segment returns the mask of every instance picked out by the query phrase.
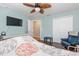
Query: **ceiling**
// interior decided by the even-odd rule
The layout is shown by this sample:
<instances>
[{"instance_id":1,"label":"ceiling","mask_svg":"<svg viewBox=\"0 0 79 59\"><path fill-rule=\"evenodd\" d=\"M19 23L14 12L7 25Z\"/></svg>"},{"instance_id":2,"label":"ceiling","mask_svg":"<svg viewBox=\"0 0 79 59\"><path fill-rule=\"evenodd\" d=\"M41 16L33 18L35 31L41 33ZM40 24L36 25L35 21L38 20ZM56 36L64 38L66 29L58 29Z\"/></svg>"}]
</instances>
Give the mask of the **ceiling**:
<instances>
[{"instance_id":1,"label":"ceiling","mask_svg":"<svg viewBox=\"0 0 79 59\"><path fill-rule=\"evenodd\" d=\"M45 14L56 14L57 13L69 11L79 9L79 3L49 3L53 6L52 7L45 10ZM0 3L0 6L4 7L9 8L12 10L19 12L20 12L27 15L31 13L29 12L33 9L32 8L24 6L22 3Z\"/></svg>"}]
</instances>

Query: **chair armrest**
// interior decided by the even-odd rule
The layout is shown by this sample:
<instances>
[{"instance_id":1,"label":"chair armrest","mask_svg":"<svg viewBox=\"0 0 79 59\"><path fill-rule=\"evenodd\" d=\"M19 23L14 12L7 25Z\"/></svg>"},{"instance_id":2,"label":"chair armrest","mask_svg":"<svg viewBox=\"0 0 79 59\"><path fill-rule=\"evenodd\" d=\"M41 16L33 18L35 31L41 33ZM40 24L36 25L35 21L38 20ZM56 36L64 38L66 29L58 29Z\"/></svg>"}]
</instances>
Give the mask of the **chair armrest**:
<instances>
[{"instance_id":1,"label":"chair armrest","mask_svg":"<svg viewBox=\"0 0 79 59\"><path fill-rule=\"evenodd\" d=\"M63 41L64 44L68 46L72 45L71 44L65 41Z\"/></svg>"},{"instance_id":2,"label":"chair armrest","mask_svg":"<svg viewBox=\"0 0 79 59\"><path fill-rule=\"evenodd\" d=\"M62 38L61 41L66 41L67 43L68 39L66 38Z\"/></svg>"}]
</instances>

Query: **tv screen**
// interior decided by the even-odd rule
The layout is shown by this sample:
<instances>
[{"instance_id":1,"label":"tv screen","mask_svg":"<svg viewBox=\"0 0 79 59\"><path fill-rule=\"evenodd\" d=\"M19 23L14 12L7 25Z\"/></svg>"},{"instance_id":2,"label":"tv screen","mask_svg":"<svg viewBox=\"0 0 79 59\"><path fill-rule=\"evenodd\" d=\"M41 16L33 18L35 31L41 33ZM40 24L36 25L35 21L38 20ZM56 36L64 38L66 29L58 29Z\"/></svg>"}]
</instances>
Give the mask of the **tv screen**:
<instances>
[{"instance_id":1,"label":"tv screen","mask_svg":"<svg viewBox=\"0 0 79 59\"><path fill-rule=\"evenodd\" d=\"M7 25L10 26L22 26L22 20L20 19L8 16L7 17Z\"/></svg>"}]
</instances>

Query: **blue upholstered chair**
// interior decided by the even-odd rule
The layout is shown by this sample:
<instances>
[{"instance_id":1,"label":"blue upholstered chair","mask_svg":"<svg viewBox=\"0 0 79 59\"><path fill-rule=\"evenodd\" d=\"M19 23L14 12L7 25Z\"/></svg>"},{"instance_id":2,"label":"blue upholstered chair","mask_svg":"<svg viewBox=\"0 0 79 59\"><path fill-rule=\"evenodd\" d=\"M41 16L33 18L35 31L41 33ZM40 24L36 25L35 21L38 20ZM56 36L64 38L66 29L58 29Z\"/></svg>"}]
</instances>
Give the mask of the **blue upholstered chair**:
<instances>
[{"instance_id":1,"label":"blue upholstered chair","mask_svg":"<svg viewBox=\"0 0 79 59\"><path fill-rule=\"evenodd\" d=\"M67 50L68 46L73 45L79 45L79 32L68 32L68 38L63 38L61 39L61 43Z\"/></svg>"}]
</instances>

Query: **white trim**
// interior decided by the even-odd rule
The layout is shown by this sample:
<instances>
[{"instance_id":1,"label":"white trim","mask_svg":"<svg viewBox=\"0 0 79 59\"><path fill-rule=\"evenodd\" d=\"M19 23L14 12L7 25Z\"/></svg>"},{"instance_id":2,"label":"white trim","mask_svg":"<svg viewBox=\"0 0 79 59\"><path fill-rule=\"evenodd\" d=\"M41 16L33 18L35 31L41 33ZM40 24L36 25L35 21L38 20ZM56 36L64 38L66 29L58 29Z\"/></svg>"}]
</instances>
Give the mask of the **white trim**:
<instances>
[{"instance_id":1,"label":"white trim","mask_svg":"<svg viewBox=\"0 0 79 59\"><path fill-rule=\"evenodd\" d=\"M37 19L34 20L29 20L33 23L33 22L34 21L38 21L39 20L40 22L40 39L41 37L42 26L41 28L42 24L41 20L38 19L36 20ZM33 24L32 24L31 23L32 29L31 28L32 32L32 37L33 35ZM29 25L28 24L28 26L29 26ZM29 30L29 29L28 28L28 30Z\"/></svg>"},{"instance_id":2,"label":"white trim","mask_svg":"<svg viewBox=\"0 0 79 59\"><path fill-rule=\"evenodd\" d=\"M30 20L28 20L28 34L32 36L33 36L33 32L32 28L33 26L32 25L32 21Z\"/></svg>"}]
</instances>

